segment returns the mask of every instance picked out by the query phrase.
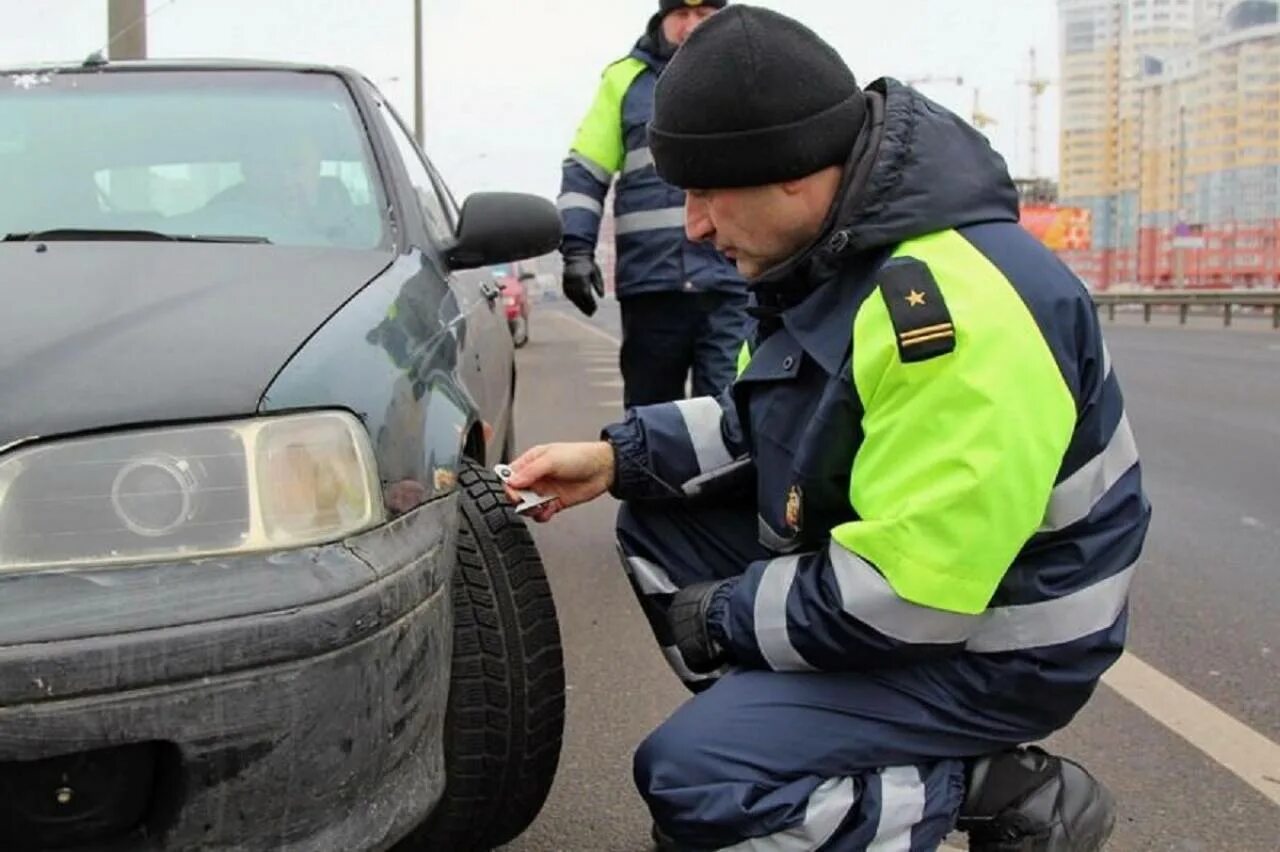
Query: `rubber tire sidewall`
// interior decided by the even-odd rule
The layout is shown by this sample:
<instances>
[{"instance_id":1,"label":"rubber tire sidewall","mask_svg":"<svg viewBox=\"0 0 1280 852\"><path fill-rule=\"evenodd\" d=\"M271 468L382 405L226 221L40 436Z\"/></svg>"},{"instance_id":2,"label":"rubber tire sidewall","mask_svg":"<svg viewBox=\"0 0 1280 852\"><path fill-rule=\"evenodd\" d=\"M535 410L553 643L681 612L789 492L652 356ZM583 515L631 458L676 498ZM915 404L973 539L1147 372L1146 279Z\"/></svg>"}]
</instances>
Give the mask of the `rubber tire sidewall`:
<instances>
[{"instance_id":1,"label":"rubber tire sidewall","mask_svg":"<svg viewBox=\"0 0 1280 852\"><path fill-rule=\"evenodd\" d=\"M452 589L455 615L454 646L449 702L445 723L446 791L428 820L395 848L396 852L482 852L511 841L533 822L547 797L558 765L564 725L564 671L559 629L553 600L538 551L523 519L516 515L496 475L468 461L459 472L460 503L456 569Z\"/></svg>"}]
</instances>

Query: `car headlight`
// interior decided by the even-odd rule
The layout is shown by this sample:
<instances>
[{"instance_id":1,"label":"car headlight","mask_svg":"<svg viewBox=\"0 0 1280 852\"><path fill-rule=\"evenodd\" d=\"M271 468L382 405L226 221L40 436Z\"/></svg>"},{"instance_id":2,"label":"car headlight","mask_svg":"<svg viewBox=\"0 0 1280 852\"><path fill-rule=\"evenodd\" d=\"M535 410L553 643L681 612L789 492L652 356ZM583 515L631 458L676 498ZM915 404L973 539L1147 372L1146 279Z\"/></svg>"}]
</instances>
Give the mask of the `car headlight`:
<instances>
[{"instance_id":1,"label":"car headlight","mask_svg":"<svg viewBox=\"0 0 1280 852\"><path fill-rule=\"evenodd\" d=\"M300 547L338 540L381 523L385 516L374 459L364 427L352 416L342 412L318 412L270 418L120 433L54 442L16 451L0 459L0 570L177 559L242 552Z\"/></svg>"}]
</instances>

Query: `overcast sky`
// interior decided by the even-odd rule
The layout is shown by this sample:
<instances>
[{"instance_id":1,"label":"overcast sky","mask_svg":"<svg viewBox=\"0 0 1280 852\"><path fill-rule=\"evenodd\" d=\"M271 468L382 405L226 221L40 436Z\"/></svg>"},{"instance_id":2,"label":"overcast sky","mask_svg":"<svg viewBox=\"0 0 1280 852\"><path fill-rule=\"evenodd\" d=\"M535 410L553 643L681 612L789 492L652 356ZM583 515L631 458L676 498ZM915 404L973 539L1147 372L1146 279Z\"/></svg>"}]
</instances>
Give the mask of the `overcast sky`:
<instances>
[{"instance_id":1,"label":"overcast sky","mask_svg":"<svg viewBox=\"0 0 1280 852\"><path fill-rule=\"evenodd\" d=\"M500 188L553 196L558 192L559 164L592 97L604 66L628 52L658 0L424 0L426 149L458 194ZM761 0L760 4L802 20L837 48L863 83L884 75L902 78L963 76L964 85L940 82L919 85L930 97L969 117L976 85L981 91L982 109L1000 122L986 131L1019 176L1030 169L1029 94L1017 81L1028 76L1028 49L1036 47L1040 76L1058 75L1056 0ZM372 78L412 124L413 0L148 0L148 52L155 57L213 56L325 62L353 66ZM80 59L106 42L106 0L0 0L0 66L36 61ZM1057 86L1041 99L1040 174L1057 174Z\"/></svg>"}]
</instances>

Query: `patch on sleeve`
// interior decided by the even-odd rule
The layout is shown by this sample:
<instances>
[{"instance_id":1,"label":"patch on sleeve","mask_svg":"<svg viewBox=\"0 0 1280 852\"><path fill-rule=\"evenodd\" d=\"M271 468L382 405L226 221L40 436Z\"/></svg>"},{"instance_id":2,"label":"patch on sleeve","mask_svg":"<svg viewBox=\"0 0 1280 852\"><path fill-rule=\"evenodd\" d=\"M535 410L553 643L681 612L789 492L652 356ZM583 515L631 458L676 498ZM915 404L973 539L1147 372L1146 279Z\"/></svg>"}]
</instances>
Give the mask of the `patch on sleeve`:
<instances>
[{"instance_id":1,"label":"patch on sleeve","mask_svg":"<svg viewBox=\"0 0 1280 852\"><path fill-rule=\"evenodd\" d=\"M952 352L956 344L955 328L939 287L927 265L915 259L903 259L881 269L877 276L879 287L895 330L901 361L906 362L923 361Z\"/></svg>"}]
</instances>

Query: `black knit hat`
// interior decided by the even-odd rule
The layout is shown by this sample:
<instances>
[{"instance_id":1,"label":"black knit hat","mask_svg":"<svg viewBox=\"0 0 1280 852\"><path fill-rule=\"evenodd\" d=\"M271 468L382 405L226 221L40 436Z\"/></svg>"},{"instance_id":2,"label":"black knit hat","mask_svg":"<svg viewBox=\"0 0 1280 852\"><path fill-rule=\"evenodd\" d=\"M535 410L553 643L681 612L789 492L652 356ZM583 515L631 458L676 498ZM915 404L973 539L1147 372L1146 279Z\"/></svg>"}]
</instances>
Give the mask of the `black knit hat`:
<instances>
[{"instance_id":1,"label":"black knit hat","mask_svg":"<svg viewBox=\"0 0 1280 852\"><path fill-rule=\"evenodd\" d=\"M657 83L654 116L648 127L649 142L659 176L676 187L701 189L765 185L803 177L846 161L861 129L866 113L865 98L848 66L831 46L798 21L765 9L736 4L700 25L671 61Z\"/></svg>"},{"instance_id":2,"label":"black knit hat","mask_svg":"<svg viewBox=\"0 0 1280 852\"><path fill-rule=\"evenodd\" d=\"M660 0L659 7L659 15L663 16L673 11L683 8L689 8L706 7L718 9L724 8L727 4L728 0Z\"/></svg>"}]
</instances>

